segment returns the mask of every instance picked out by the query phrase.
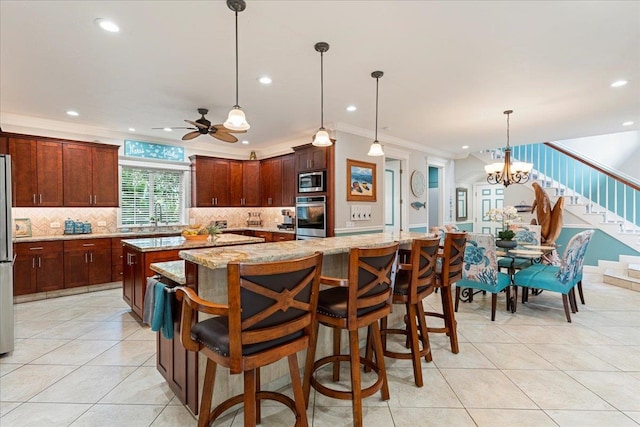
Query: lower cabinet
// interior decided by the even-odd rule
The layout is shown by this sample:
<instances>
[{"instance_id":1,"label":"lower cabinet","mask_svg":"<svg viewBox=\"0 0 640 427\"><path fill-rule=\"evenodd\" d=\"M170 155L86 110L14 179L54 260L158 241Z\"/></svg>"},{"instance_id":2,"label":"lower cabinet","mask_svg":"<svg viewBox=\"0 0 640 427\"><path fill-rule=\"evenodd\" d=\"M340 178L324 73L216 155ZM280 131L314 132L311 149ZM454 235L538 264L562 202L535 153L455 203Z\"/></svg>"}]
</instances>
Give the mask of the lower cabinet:
<instances>
[{"instance_id":1,"label":"lower cabinet","mask_svg":"<svg viewBox=\"0 0 640 427\"><path fill-rule=\"evenodd\" d=\"M90 239L70 240L64 241L64 280L65 288L69 288L110 282L112 261L111 252L111 238L101 238L99 239Z\"/></svg>"},{"instance_id":2,"label":"lower cabinet","mask_svg":"<svg viewBox=\"0 0 640 427\"><path fill-rule=\"evenodd\" d=\"M111 241L112 266L111 269L111 282L123 281L123 249L122 242L123 238L112 238Z\"/></svg>"},{"instance_id":3,"label":"lower cabinet","mask_svg":"<svg viewBox=\"0 0 640 427\"><path fill-rule=\"evenodd\" d=\"M16 296L62 289L64 285L63 258L63 242L60 241L56 242L43 242L15 243L14 248L15 256L15 261L13 269L14 273L14 295Z\"/></svg>"},{"instance_id":4,"label":"lower cabinet","mask_svg":"<svg viewBox=\"0 0 640 427\"><path fill-rule=\"evenodd\" d=\"M245 235L250 235L254 237L264 238L266 242L277 242L295 240L295 234L291 233L283 233L266 231L256 230L249 230L245 231Z\"/></svg>"}]
</instances>

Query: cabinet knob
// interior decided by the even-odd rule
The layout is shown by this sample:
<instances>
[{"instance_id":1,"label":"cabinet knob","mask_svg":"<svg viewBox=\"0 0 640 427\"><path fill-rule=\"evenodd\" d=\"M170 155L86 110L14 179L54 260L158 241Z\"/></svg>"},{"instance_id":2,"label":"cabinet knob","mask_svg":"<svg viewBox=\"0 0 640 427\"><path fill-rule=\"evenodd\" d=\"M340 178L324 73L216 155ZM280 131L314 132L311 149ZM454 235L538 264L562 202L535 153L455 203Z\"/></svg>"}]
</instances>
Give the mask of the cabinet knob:
<instances>
[{"instance_id":1,"label":"cabinet knob","mask_svg":"<svg viewBox=\"0 0 640 427\"><path fill-rule=\"evenodd\" d=\"M42 194L39 194L39 204L42 204Z\"/></svg>"}]
</instances>

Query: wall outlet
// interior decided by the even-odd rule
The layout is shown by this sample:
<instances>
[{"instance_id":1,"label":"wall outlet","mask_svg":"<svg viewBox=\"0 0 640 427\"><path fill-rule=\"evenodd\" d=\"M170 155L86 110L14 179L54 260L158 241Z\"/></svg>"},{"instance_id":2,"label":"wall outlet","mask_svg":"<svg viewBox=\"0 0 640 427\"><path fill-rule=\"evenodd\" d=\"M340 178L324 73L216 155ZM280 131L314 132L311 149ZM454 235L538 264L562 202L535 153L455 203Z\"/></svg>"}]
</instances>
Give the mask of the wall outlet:
<instances>
[{"instance_id":1,"label":"wall outlet","mask_svg":"<svg viewBox=\"0 0 640 427\"><path fill-rule=\"evenodd\" d=\"M99 221L98 220L97 225L102 227L106 226L106 221Z\"/></svg>"},{"instance_id":2,"label":"wall outlet","mask_svg":"<svg viewBox=\"0 0 640 427\"><path fill-rule=\"evenodd\" d=\"M61 226L59 222L52 222L51 224L50 222L50 227L53 228L60 228L60 226Z\"/></svg>"}]
</instances>

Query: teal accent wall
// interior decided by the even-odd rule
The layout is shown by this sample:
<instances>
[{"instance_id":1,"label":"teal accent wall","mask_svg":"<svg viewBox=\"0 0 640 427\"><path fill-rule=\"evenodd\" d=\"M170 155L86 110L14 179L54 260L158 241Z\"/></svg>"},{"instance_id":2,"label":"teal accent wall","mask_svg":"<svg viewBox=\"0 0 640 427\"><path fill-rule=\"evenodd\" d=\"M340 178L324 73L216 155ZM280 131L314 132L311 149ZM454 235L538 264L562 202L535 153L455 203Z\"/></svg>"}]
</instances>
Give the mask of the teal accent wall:
<instances>
[{"instance_id":1,"label":"teal accent wall","mask_svg":"<svg viewBox=\"0 0 640 427\"><path fill-rule=\"evenodd\" d=\"M473 232L473 224L472 222L469 222L465 223L457 223L455 224L458 228L460 231Z\"/></svg>"},{"instance_id":2,"label":"teal accent wall","mask_svg":"<svg viewBox=\"0 0 640 427\"><path fill-rule=\"evenodd\" d=\"M365 234L382 233L385 231L381 230L376 230L374 231L358 231L350 232L336 233L335 237L340 237L358 235Z\"/></svg>"},{"instance_id":3,"label":"teal accent wall","mask_svg":"<svg viewBox=\"0 0 640 427\"><path fill-rule=\"evenodd\" d=\"M603 260L618 261L620 255L625 255L640 256L640 252L636 251L600 230L596 229L587 249L584 265L598 266L598 260ZM561 258L567 245L570 239L576 234L582 231L590 229L588 226L584 228L563 228L560 235L556 241L559 246L558 254Z\"/></svg>"},{"instance_id":4,"label":"teal accent wall","mask_svg":"<svg viewBox=\"0 0 640 427\"><path fill-rule=\"evenodd\" d=\"M427 227L425 226L421 226L423 227L414 227L409 229L409 232L424 233L428 232L427 231Z\"/></svg>"},{"instance_id":5,"label":"teal accent wall","mask_svg":"<svg viewBox=\"0 0 640 427\"><path fill-rule=\"evenodd\" d=\"M429 167L428 170L428 174L429 188L438 188L438 168L434 167Z\"/></svg>"}]
</instances>

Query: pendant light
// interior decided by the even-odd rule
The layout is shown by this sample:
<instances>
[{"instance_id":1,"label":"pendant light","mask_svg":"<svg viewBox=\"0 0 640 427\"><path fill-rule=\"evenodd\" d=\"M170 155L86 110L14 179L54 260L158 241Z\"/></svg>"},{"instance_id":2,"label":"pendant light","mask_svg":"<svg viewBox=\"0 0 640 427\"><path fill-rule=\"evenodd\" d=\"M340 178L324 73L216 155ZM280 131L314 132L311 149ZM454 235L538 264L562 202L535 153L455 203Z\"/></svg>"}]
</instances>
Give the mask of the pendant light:
<instances>
[{"instance_id":1,"label":"pendant light","mask_svg":"<svg viewBox=\"0 0 640 427\"><path fill-rule=\"evenodd\" d=\"M504 161L491 164L485 166L485 171L487 174L487 182L490 184L502 184L506 187L513 183L524 184L529 180L529 174L534 164L522 162L511 162L511 148L509 144L509 117L513 112L513 110L507 110L503 112L507 117L507 145L504 151Z\"/></svg>"},{"instance_id":2,"label":"pendant light","mask_svg":"<svg viewBox=\"0 0 640 427\"><path fill-rule=\"evenodd\" d=\"M235 131L246 131L251 127L247 121L244 113L239 105L238 98L238 12L245 10L246 4L244 0L227 0L227 5L231 10L235 12L235 40L236 62L236 70L235 74L236 80L236 102L229 114L227 119L224 123L225 128Z\"/></svg>"},{"instance_id":3,"label":"pendant light","mask_svg":"<svg viewBox=\"0 0 640 427\"><path fill-rule=\"evenodd\" d=\"M383 156L384 154L382 147L378 140L377 134L378 126L378 93L379 79L385 74L381 71L375 71L371 73L372 77L376 79L376 98L375 133L375 139L371 145L368 153L366 154L369 156Z\"/></svg>"},{"instance_id":4,"label":"pendant light","mask_svg":"<svg viewBox=\"0 0 640 427\"><path fill-rule=\"evenodd\" d=\"M316 51L320 53L321 57L321 125L319 129L316 133L313 140L312 145L322 147L332 146L332 142L327 131L325 129L323 123L323 54L329 50L329 44L325 42L317 42L314 47Z\"/></svg>"}]
</instances>

